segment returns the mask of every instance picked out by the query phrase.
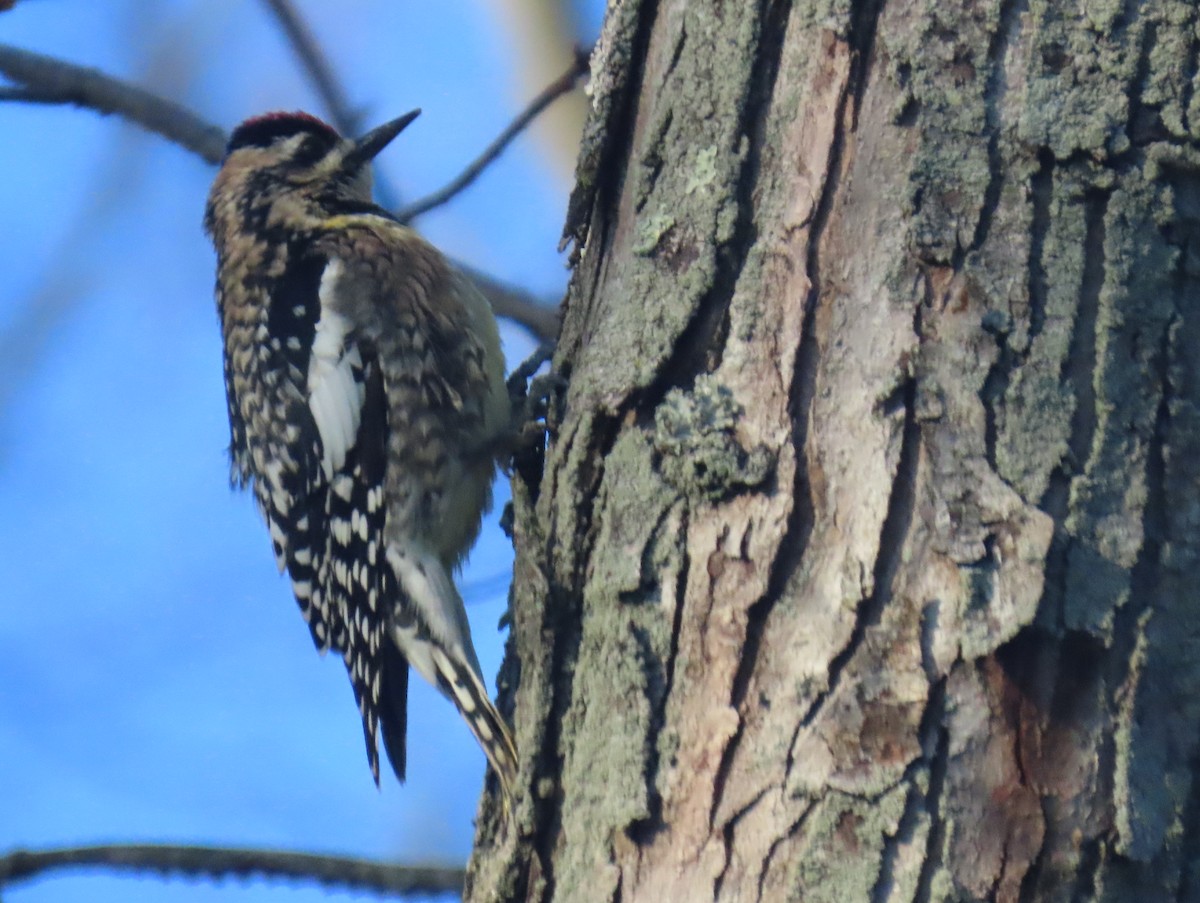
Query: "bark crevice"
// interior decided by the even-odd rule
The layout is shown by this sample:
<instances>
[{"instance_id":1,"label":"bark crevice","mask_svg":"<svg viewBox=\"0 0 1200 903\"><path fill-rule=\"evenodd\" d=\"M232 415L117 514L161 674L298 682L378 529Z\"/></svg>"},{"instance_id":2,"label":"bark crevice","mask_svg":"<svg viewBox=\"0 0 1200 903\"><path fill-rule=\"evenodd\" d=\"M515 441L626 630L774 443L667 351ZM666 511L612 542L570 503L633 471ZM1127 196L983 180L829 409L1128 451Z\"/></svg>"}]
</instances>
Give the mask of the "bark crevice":
<instances>
[{"instance_id":1,"label":"bark crevice","mask_svg":"<svg viewBox=\"0 0 1200 903\"><path fill-rule=\"evenodd\" d=\"M987 141L987 159L988 179L983 198L983 202L969 252L978 250L986 242L1000 201L1003 182L1008 169L1004 164L1001 146L1003 109L1008 90L1007 66L1009 49L1014 35L1019 32L1022 15L1028 7L1028 0L1002 0L996 28L992 35L986 58L990 67L984 91L984 128ZM962 255L955 261L954 270L960 269L962 260Z\"/></svg>"},{"instance_id":2,"label":"bark crevice","mask_svg":"<svg viewBox=\"0 0 1200 903\"><path fill-rule=\"evenodd\" d=\"M935 767L939 767L938 756L947 752L941 745L945 731L941 723L944 712L944 681L931 673L931 669L927 668L927 674L931 679L929 696L918 727L922 754L907 766L902 782L909 784L904 811L895 831L886 838L880 860L880 870L871 894L871 903L886 903L892 896L901 848L913 843L918 839L918 830L923 829L930 831L936 823L938 797L934 789ZM943 760L936 778L944 784L946 764ZM941 783L936 792L940 795Z\"/></svg>"},{"instance_id":3,"label":"bark crevice","mask_svg":"<svg viewBox=\"0 0 1200 903\"><path fill-rule=\"evenodd\" d=\"M1043 332L1047 310L1048 277L1045 255L1046 242L1050 227L1055 163L1053 155L1048 148L1041 148L1037 155L1038 167L1031 176L1030 183L1031 209L1029 266L1028 271L1027 289L1029 310L1028 317L1028 332L1030 343Z\"/></svg>"},{"instance_id":4,"label":"bark crevice","mask_svg":"<svg viewBox=\"0 0 1200 903\"><path fill-rule=\"evenodd\" d=\"M1062 377L1075 396L1067 439L1067 457L1052 474L1043 506L1055 520L1056 534L1046 565L1047 582L1057 610L1055 620L1060 629L1071 629L1064 610L1069 592L1070 562L1074 540L1066 528L1066 520L1072 509L1072 485L1082 472L1089 457L1097 425L1096 394L1093 382L1097 360L1097 326L1100 308L1100 295L1105 279L1105 218L1109 195L1105 192L1091 191L1084 199L1084 241L1082 276L1067 355L1062 368Z\"/></svg>"},{"instance_id":5,"label":"bark crevice","mask_svg":"<svg viewBox=\"0 0 1200 903\"><path fill-rule=\"evenodd\" d=\"M942 803L949 763L949 731L942 725L945 717L945 685L944 680L931 690L928 716L931 724L936 725L936 736L935 747L930 764L929 787L924 802L924 809L930 821L924 854L913 899L914 903L930 903L934 898L935 876L942 870L946 843L946 829L942 811Z\"/></svg>"},{"instance_id":6,"label":"bark crevice","mask_svg":"<svg viewBox=\"0 0 1200 903\"><path fill-rule=\"evenodd\" d=\"M881 530L878 550L873 570L873 591L858 607L853 628L845 646L830 660L825 688L816 696L796 727L791 746L793 750L799 734L816 720L827 700L835 695L844 672L860 648L870 628L878 624L892 593L892 584L908 538L915 504L921 431L915 412L915 380L909 380L905 390L905 413L900 452L886 513ZM789 752L788 771L792 768L793 752Z\"/></svg>"}]
</instances>

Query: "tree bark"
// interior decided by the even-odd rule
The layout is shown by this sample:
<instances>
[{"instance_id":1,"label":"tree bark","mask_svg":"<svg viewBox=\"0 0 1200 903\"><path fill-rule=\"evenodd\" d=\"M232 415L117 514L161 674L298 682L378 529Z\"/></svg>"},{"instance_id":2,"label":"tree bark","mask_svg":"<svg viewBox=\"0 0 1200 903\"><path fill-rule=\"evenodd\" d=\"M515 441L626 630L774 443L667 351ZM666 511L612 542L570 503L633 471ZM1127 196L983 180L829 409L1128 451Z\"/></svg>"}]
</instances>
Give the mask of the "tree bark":
<instances>
[{"instance_id":1,"label":"tree bark","mask_svg":"<svg viewBox=\"0 0 1200 903\"><path fill-rule=\"evenodd\" d=\"M509 684L523 771L514 831L485 808L467 899L565 901L1199 900L1200 786L1195 782L1200 673L1196 588L1200 583L1200 379L1200 118L1198 10L1186 0L968 0L960 5L898 0L613 0L594 62L592 107L567 227L577 255L555 365L568 384L553 413L544 469L527 467L514 478L516 560Z\"/></svg>"}]
</instances>

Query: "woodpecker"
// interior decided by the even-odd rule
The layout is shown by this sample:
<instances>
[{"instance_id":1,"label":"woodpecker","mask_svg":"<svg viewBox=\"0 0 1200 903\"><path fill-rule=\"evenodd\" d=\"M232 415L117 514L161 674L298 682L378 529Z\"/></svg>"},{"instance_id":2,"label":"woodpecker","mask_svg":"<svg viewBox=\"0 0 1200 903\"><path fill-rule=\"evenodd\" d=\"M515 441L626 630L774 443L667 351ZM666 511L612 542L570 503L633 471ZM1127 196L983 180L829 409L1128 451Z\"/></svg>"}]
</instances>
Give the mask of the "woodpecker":
<instances>
[{"instance_id":1,"label":"woodpecker","mask_svg":"<svg viewBox=\"0 0 1200 903\"><path fill-rule=\"evenodd\" d=\"M398 780L405 777L406 700L409 664L454 702L498 775L507 809L516 775L516 750L510 731L488 696L453 575L478 534L511 412L496 321L486 299L435 248L370 200L370 163L420 112L412 111L352 141L306 113L273 113L248 119L233 131L206 205L205 226L218 254L216 296L223 335L225 383L230 427L231 484L250 486L268 527L278 567L290 575L293 592L318 650L342 654L359 708L372 776L379 783L378 733Z\"/></svg>"}]
</instances>

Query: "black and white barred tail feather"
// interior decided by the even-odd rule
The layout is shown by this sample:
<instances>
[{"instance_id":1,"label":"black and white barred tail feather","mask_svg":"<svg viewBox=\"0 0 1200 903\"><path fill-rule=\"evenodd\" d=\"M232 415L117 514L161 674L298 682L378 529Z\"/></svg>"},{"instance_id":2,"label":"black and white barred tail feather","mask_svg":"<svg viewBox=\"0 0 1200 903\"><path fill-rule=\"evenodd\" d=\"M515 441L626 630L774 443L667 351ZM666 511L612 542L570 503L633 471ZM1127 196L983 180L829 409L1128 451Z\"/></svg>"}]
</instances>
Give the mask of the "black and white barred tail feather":
<instances>
[{"instance_id":1,"label":"black and white barred tail feather","mask_svg":"<svg viewBox=\"0 0 1200 903\"><path fill-rule=\"evenodd\" d=\"M516 748L508 726L493 704L481 679L476 671L457 663L439 649L434 653L433 660L437 670L438 686L456 705L499 779L506 806L513 798L513 789L516 784L518 764Z\"/></svg>"}]
</instances>

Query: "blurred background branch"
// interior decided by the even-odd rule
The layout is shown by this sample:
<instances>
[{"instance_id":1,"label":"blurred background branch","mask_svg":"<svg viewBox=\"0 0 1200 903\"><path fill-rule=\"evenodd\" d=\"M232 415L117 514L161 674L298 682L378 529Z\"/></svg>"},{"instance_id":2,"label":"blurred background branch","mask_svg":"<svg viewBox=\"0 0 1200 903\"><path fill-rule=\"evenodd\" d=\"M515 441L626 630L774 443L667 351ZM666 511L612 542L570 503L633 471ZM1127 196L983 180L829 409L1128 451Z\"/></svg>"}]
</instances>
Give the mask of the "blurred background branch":
<instances>
[{"instance_id":1,"label":"blurred background branch","mask_svg":"<svg viewBox=\"0 0 1200 903\"><path fill-rule=\"evenodd\" d=\"M33 293L0 329L0 412L5 412L55 338L56 332L97 280L90 260L80 252L88 235L110 227L124 203L140 185L149 145L137 130L125 128L119 132L115 144L95 156L96 164L90 181L92 186L51 257L53 265L47 268ZM162 135L209 160L209 154L223 151L225 134L184 108L91 69L65 64L52 58L0 45L0 71L14 80L26 80L30 83L0 89L0 100L46 104L71 104L118 116ZM165 90L182 93L194 80L198 69L196 55L182 51L174 40L138 42L143 49L139 76Z\"/></svg>"},{"instance_id":2,"label":"blurred background branch","mask_svg":"<svg viewBox=\"0 0 1200 903\"><path fill-rule=\"evenodd\" d=\"M31 102L46 104L71 104L105 114L114 114L139 125L199 155L209 163L220 163L227 137L221 128L206 122L187 108L137 87L108 76L98 70L71 64L57 59L0 43L0 72L17 85L7 86L0 100Z\"/></svg>"},{"instance_id":3,"label":"blurred background branch","mask_svg":"<svg viewBox=\"0 0 1200 903\"><path fill-rule=\"evenodd\" d=\"M124 845L117 844L30 851L16 850L0 857L0 889L31 879L52 870L98 866L113 870L222 879L256 877L310 881L332 888L343 888L401 895L426 895L440 893L461 893L465 875L462 868L400 866L374 862L356 858L261 850L162 844Z\"/></svg>"},{"instance_id":4,"label":"blurred background branch","mask_svg":"<svg viewBox=\"0 0 1200 903\"><path fill-rule=\"evenodd\" d=\"M307 74L337 130L347 136L358 136L363 130L363 112L353 108L327 56L304 18L291 0L264 0L265 4L278 21L303 70ZM390 209L400 206L400 195L387 179L377 172L375 180L375 192L381 204Z\"/></svg>"},{"instance_id":5,"label":"blurred background branch","mask_svg":"<svg viewBox=\"0 0 1200 903\"><path fill-rule=\"evenodd\" d=\"M472 280L489 301L495 313L522 325L540 340L554 340L558 337L560 313L558 305L548 301L539 301L524 290L496 278L460 260L453 260L454 264Z\"/></svg>"},{"instance_id":6,"label":"blurred background branch","mask_svg":"<svg viewBox=\"0 0 1200 903\"><path fill-rule=\"evenodd\" d=\"M344 89L335 75L326 55L317 41L311 29L290 0L263 0L275 16L334 124L343 135L357 136L363 127L361 111L352 110Z\"/></svg>"},{"instance_id":7,"label":"blurred background branch","mask_svg":"<svg viewBox=\"0 0 1200 903\"><path fill-rule=\"evenodd\" d=\"M184 107L93 69L6 45L0 44L0 72L18 84L1 88L0 100L64 103L116 115L141 126L197 154L211 164L220 163L227 137L225 132ZM556 307L455 260L475 282L499 315L516 321L540 339L553 338L557 333L558 314ZM468 185L527 123L578 79L584 57L577 53L575 65L513 122L493 145L494 152L472 163L449 187L430 196L433 202L420 202L422 212L443 202ZM570 85L564 90L561 83L569 77Z\"/></svg>"}]
</instances>

